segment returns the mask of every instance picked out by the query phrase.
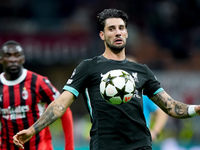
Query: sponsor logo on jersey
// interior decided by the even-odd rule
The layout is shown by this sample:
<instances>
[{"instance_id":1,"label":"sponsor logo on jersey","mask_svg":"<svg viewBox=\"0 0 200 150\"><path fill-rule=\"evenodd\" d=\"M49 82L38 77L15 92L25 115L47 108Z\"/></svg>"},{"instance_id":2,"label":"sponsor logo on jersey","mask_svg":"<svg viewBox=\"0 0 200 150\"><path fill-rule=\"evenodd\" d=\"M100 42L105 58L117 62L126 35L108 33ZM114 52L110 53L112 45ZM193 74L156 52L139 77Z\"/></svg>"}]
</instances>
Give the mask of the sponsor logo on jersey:
<instances>
[{"instance_id":1,"label":"sponsor logo on jersey","mask_svg":"<svg viewBox=\"0 0 200 150\"><path fill-rule=\"evenodd\" d=\"M23 106L12 107L10 106L6 109L7 108L3 109L0 108L0 114L2 114L2 117L8 120L14 120L24 118L26 118L26 112L28 112L30 110L28 105L25 105Z\"/></svg>"}]
</instances>

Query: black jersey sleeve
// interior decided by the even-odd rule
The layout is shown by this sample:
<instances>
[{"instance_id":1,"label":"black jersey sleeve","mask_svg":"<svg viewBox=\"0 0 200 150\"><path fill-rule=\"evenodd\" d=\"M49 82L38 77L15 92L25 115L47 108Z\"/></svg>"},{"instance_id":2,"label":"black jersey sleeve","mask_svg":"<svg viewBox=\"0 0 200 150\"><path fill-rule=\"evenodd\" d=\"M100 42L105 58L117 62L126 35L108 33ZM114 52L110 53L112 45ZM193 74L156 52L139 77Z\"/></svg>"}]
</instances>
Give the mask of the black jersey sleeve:
<instances>
[{"instance_id":1,"label":"black jersey sleeve","mask_svg":"<svg viewBox=\"0 0 200 150\"><path fill-rule=\"evenodd\" d=\"M151 71L147 65L143 65L146 67L147 71L147 80L144 86L143 93L143 94L148 96L149 97L153 96L154 93L160 88L161 88L160 83L157 79L157 78L153 72Z\"/></svg>"},{"instance_id":2,"label":"black jersey sleeve","mask_svg":"<svg viewBox=\"0 0 200 150\"><path fill-rule=\"evenodd\" d=\"M68 79L64 87L63 86L63 90L65 90L69 91L77 97L78 97L79 93L81 93L85 88L87 84L88 76L88 69L89 69L87 64L87 60L85 60L81 62L74 70L70 78L71 79Z\"/></svg>"}]
</instances>

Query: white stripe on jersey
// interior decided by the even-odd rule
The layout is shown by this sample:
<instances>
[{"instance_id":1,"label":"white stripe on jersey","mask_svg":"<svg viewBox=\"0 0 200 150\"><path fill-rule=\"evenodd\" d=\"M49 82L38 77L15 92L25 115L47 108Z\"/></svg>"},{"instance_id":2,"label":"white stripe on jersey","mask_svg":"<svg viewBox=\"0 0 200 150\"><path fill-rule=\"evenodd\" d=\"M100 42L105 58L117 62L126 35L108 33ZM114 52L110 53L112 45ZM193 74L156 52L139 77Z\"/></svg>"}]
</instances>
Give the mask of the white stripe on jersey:
<instances>
[{"instance_id":1,"label":"white stripe on jersey","mask_svg":"<svg viewBox=\"0 0 200 150\"><path fill-rule=\"evenodd\" d=\"M85 93L87 100L87 102L90 113L91 118L93 118L92 114L92 110L90 96L89 95L88 88L85 89Z\"/></svg>"}]
</instances>

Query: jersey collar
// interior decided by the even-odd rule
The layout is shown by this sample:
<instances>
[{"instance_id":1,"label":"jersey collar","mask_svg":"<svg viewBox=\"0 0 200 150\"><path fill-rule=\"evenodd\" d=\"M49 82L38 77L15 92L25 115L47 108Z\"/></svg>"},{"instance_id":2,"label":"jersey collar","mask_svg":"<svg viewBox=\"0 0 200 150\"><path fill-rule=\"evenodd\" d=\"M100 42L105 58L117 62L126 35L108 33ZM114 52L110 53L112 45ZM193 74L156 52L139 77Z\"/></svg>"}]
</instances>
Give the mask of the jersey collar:
<instances>
[{"instance_id":1,"label":"jersey collar","mask_svg":"<svg viewBox=\"0 0 200 150\"><path fill-rule=\"evenodd\" d=\"M26 78L27 74L27 69L23 69L22 72L21 76L20 77L16 79L11 81L12 80L7 80L4 75L6 73L2 72L4 73L1 73L0 78L1 82L5 85L9 86L13 86L20 83Z\"/></svg>"},{"instance_id":2,"label":"jersey collar","mask_svg":"<svg viewBox=\"0 0 200 150\"><path fill-rule=\"evenodd\" d=\"M102 55L100 55L99 58L104 61L107 61L115 63L126 63L128 60L125 58L124 60L120 61L109 59L106 58Z\"/></svg>"}]
</instances>

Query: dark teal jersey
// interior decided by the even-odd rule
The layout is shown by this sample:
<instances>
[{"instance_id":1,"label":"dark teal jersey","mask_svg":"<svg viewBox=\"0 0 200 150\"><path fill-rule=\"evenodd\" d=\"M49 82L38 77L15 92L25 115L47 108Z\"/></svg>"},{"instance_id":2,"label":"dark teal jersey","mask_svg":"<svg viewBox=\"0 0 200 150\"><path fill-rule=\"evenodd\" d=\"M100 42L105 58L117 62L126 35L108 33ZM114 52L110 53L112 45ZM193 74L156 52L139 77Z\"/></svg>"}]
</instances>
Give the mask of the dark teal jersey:
<instances>
[{"instance_id":1,"label":"dark teal jersey","mask_svg":"<svg viewBox=\"0 0 200 150\"><path fill-rule=\"evenodd\" d=\"M82 61L74 71L71 77L67 82L63 89L71 92L77 97L81 92L91 117L92 127L90 133L91 136L90 147L91 150L133 150L133 149L145 146L151 146L151 136L148 128L147 128L143 112L143 104L142 95L152 96L157 90L161 88L160 83L156 80L155 76L152 72L146 65L140 64L130 61L126 59L122 61L109 60L105 58L101 54L101 56L96 57ZM123 70L127 72L132 76L134 80L136 85L134 95L132 99L128 102L124 104L119 105L115 105L111 104L104 100L100 93L100 84L102 76L108 72L115 69L119 69Z\"/></svg>"}]
</instances>

